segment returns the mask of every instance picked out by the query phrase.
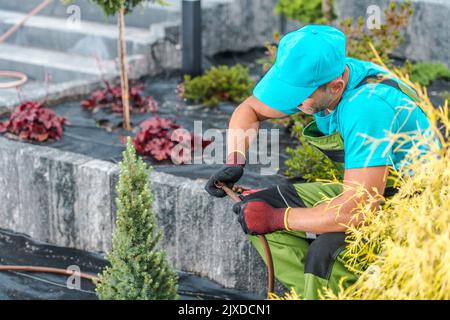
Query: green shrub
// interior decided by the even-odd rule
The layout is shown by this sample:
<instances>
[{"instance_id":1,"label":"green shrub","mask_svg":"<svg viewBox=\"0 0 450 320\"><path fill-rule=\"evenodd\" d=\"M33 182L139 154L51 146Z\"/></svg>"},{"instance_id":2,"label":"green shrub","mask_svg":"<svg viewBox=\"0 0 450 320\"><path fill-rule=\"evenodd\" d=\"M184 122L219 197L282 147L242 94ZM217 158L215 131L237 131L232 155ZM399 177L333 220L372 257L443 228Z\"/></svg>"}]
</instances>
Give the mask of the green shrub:
<instances>
[{"instance_id":1,"label":"green shrub","mask_svg":"<svg viewBox=\"0 0 450 320\"><path fill-rule=\"evenodd\" d=\"M365 32L364 29L365 17L360 17L354 22L350 17L340 22L340 27L347 37L347 55L356 58L363 60L372 61L375 59L374 52L370 50L369 43L372 43L379 53L384 62L389 65L391 63L390 56L405 40L401 35L401 30L407 26L413 11L409 0L398 5L392 0L389 6L384 10L385 22L379 29L372 29Z\"/></svg>"},{"instance_id":2,"label":"green shrub","mask_svg":"<svg viewBox=\"0 0 450 320\"><path fill-rule=\"evenodd\" d=\"M423 86L427 86L433 81L439 78L448 79L450 80L450 70L442 63L430 63L428 62L412 64L408 62L405 66L410 76L411 81L416 82Z\"/></svg>"},{"instance_id":3,"label":"green shrub","mask_svg":"<svg viewBox=\"0 0 450 320\"><path fill-rule=\"evenodd\" d=\"M361 16L354 20L350 17L339 22L341 30L347 35L347 55L356 58L363 60L372 61L375 57L372 50L370 50L369 43L372 43L379 53L384 62L390 62L390 55L405 41L401 34L401 30L407 26L413 13L413 9L409 0L397 5L395 1L391 0L389 6L384 10L385 22L379 29L364 30L365 17ZM287 17L307 23L313 22L317 22L324 19L321 9L321 0L305 1L307 0L280 0L277 5L276 10L277 13L284 13ZM267 69L274 63L276 54L276 46L266 43L266 48L268 49L269 59L264 60L264 68ZM274 36L276 45L279 41L279 36Z\"/></svg>"},{"instance_id":4,"label":"green shrub","mask_svg":"<svg viewBox=\"0 0 450 320\"><path fill-rule=\"evenodd\" d=\"M96 290L100 299L105 300L161 300L177 298L177 276L171 269L166 260L166 255L164 251L155 249L162 233L156 230L155 216L152 210L153 201L148 182L148 176L149 172L146 164L137 155L130 138L128 138L127 149L123 153L123 159L120 163L120 178L116 188L118 195L116 199L117 211L116 229L113 235L112 251L106 256L112 266L106 268L100 277Z\"/></svg>"},{"instance_id":5,"label":"green shrub","mask_svg":"<svg viewBox=\"0 0 450 320\"><path fill-rule=\"evenodd\" d=\"M288 18L299 21L303 23L326 23L330 20L335 18L335 14L331 11L331 19L327 19L324 15L322 8L322 0L279 0L275 8L275 14L284 14ZM332 1L329 1L331 7L332 9Z\"/></svg>"},{"instance_id":6,"label":"green shrub","mask_svg":"<svg viewBox=\"0 0 450 320\"><path fill-rule=\"evenodd\" d=\"M449 101L450 104L450 93L449 91L445 91L441 93L440 96L445 100Z\"/></svg>"},{"instance_id":7,"label":"green shrub","mask_svg":"<svg viewBox=\"0 0 450 320\"><path fill-rule=\"evenodd\" d=\"M266 57L257 60L256 63L261 65L264 72L267 72L275 62L278 45L281 36L279 32L274 32L273 37L273 42L267 42L265 43L266 53Z\"/></svg>"},{"instance_id":8,"label":"green shrub","mask_svg":"<svg viewBox=\"0 0 450 320\"><path fill-rule=\"evenodd\" d=\"M204 75L192 78L191 76L185 74L182 92L182 96L187 99L201 103L207 106L215 106L221 101L229 101L237 103L240 103L251 95L255 82L249 78L248 69L239 64L232 67L224 66L213 67L204 74Z\"/></svg>"},{"instance_id":9,"label":"green shrub","mask_svg":"<svg viewBox=\"0 0 450 320\"><path fill-rule=\"evenodd\" d=\"M312 120L312 117L304 114L298 114L293 117L294 123L292 129L292 135L299 141L300 145L296 148L287 148L287 153L292 157L285 162L288 169L285 173L287 176L294 177L300 176L307 181L315 181L319 179L332 179L335 177L342 180L342 170L323 154L308 143L302 135L302 132L307 123Z\"/></svg>"},{"instance_id":10,"label":"green shrub","mask_svg":"<svg viewBox=\"0 0 450 320\"><path fill-rule=\"evenodd\" d=\"M94 2L102 8L106 15L110 16L114 15L119 11L122 6L122 5L126 8L127 12L131 12L135 7L141 4L145 0L92 0L90 1ZM161 0L152 0L149 2L159 3L157 4L164 5L168 5L167 1ZM68 3L72 2L72 0L66 0L63 2Z\"/></svg>"}]
</instances>

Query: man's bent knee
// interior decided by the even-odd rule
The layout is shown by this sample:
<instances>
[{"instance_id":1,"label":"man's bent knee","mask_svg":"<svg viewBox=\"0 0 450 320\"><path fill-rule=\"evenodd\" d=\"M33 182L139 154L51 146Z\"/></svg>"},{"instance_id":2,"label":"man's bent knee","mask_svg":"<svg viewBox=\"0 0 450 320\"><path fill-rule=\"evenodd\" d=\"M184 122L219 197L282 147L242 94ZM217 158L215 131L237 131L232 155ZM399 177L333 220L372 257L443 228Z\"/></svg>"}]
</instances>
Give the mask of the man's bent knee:
<instances>
[{"instance_id":1,"label":"man's bent knee","mask_svg":"<svg viewBox=\"0 0 450 320\"><path fill-rule=\"evenodd\" d=\"M305 260L305 273L309 273L324 279L329 279L331 274L332 269L334 262L339 254L346 245L345 238L345 233L341 232L337 232L335 233L328 233L322 234L310 244Z\"/></svg>"}]
</instances>

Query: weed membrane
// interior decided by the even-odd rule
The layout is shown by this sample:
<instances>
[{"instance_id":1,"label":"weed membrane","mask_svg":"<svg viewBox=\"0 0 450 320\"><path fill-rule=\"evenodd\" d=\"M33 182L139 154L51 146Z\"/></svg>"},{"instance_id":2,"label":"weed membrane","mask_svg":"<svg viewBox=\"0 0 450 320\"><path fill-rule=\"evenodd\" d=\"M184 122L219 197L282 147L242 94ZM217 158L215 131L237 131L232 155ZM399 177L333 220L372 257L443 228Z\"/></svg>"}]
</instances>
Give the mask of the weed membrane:
<instances>
[{"instance_id":1,"label":"weed membrane","mask_svg":"<svg viewBox=\"0 0 450 320\"><path fill-rule=\"evenodd\" d=\"M175 89L179 81L177 77L167 79L146 79L144 95L152 95L159 104L159 111L155 113L131 113L131 121L135 131L129 132L121 128L122 114L113 113L107 108L94 112L81 108L79 101L67 102L51 107L58 115L66 117L71 124L65 126L62 140L51 142L25 142L89 156L96 159L117 163L121 160L125 145L120 142L120 136L135 136L141 122L155 115L173 120L189 131L194 132L194 121L202 120L202 131L212 128L221 130L224 140L229 118L236 106L229 103L221 103L217 108L206 108L200 105L189 104L177 98ZM65 247L58 247L36 241L24 235L0 229L0 265L30 265L65 269L71 266L78 266L83 273L97 274L108 265L103 254L87 252ZM68 277L54 274L10 271L0 271L0 299L49 299L53 300L66 299L97 299L93 283L88 280L81 280L81 288L71 289L67 286ZM224 288L217 283L190 273L179 272L179 294L182 299L264 299L257 295ZM152 166L155 170L193 179L206 179L222 165L220 164L201 164L175 165L169 161L159 162L144 156L145 162ZM286 178L280 174L260 176L260 165L247 165L245 174L239 184L252 187L268 186L285 182ZM284 154L287 144L292 140L286 132L280 129L280 155L279 162L281 166L287 158ZM9 117L5 115L0 120L5 121ZM263 128L269 128L271 124L264 124ZM4 135L9 138L14 139L12 136Z\"/></svg>"},{"instance_id":2,"label":"weed membrane","mask_svg":"<svg viewBox=\"0 0 450 320\"><path fill-rule=\"evenodd\" d=\"M153 96L159 104L159 112L135 113L130 114L133 132L123 130L121 126L122 122L122 114L110 112L110 108L100 108L95 112L81 108L79 101L62 103L51 108L60 116L65 116L71 124L65 126L62 139L54 142L26 142L31 144L43 145L62 150L86 155L98 159L118 163L121 159L125 147L120 140L120 136L134 136L139 130L139 123L153 116L158 116L174 120L184 128L197 135L209 129L218 129L222 134L223 140L226 140L225 130L228 126L229 119L236 106L230 103L222 103L218 106L213 108L190 104L179 100L176 95L177 78L168 78L170 79L147 80L143 94ZM270 144L267 151L261 153L267 156L265 165L247 165L246 172L240 183L250 187L261 187L284 183L287 179L281 174L285 170L284 161L288 158L284 151L288 145L293 146L293 140L282 127L279 132L278 165L272 165L272 174L268 175L267 172L261 175L261 169L270 167L275 155L271 155ZM201 160L192 164L176 165L169 160L161 161L156 161L149 157L143 159L156 170L192 179L207 179L220 167L223 160L218 164L207 164ZM194 121L201 121L201 132L194 132ZM271 123L263 123L262 128L269 129L273 127ZM269 133L267 142L271 142L271 138ZM223 154L227 152L224 145ZM7 120L4 116L2 120Z\"/></svg>"},{"instance_id":3,"label":"weed membrane","mask_svg":"<svg viewBox=\"0 0 450 320\"><path fill-rule=\"evenodd\" d=\"M6 230L0 229L0 265L24 265L41 266L66 269L72 266L77 266L81 272L95 275L102 271L108 264L102 254L83 251L70 248L54 246L33 240L27 236ZM40 273L8 271L0 271L0 300L97 300L94 284L88 280L81 280L79 288L73 288L76 282L70 280L67 276L44 273ZM179 291L180 299L189 300L243 299L262 299L264 298L254 294L242 292L232 289L227 289L214 282L186 272L179 272Z\"/></svg>"}]
</instances>

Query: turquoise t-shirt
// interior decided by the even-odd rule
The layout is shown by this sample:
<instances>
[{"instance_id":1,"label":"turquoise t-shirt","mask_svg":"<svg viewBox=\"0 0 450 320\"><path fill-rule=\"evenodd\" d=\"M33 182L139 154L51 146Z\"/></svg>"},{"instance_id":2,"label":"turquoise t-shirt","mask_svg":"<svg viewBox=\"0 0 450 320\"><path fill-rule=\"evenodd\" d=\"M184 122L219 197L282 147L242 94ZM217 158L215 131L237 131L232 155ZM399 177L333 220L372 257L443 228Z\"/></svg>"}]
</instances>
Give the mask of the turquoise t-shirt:
<instances>
[{"instance_id":1,"label":"turquoise t-shirt","mask_svg":"<svg viewBox=\"0 0 450 320\"><path fill-rule=\"evenodd\" d=\"M419 130L423 132L430 126L427 118L423 111L405 94L399 90L384 84L368 84L355 88L366 76L387 72L384 68L373 63L359 60L348 57L346 63L350 70L349 81L339 104L331 113L324 115L324 111L314 115L318 128L323 134L328 135L339 131L344 141L345 163L345 169L387 165L393 166L398 169L407 152L411 146L411 142L406 143L399 148L398 142L394 143L388 138L388 133L406 133L416 137ZM300 111L296 110L288 110L287 114L293 114ZM287 110L279 110L285 113Z\"/></svg>"}]
</instances>

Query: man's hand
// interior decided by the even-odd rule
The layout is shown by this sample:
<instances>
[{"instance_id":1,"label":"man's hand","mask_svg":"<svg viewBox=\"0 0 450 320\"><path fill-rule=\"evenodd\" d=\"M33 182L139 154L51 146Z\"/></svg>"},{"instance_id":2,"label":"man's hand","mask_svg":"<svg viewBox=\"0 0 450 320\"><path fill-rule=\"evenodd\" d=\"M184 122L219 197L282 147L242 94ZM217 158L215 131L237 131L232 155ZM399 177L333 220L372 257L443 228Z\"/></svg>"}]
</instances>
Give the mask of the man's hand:
<instances>
[{"instance_id":1,"label":"man's hand","mask_svg":"<svg viewBox=\"0 0 450 320\"><path fill-rule=\"evenodd\" d=\"M217 197L223 197L227 194L221 189L216 187L216 182L224 182L230 189L242 176L244 171L243 168L245 165L245 157L241 153L237 152L233 152L228 155L227 160L227 164L222 167L219 171L212 175L205 186L205 190L211 195Z\"/></svg>"},{"instance_id":2,"label":"man's hand","mask_svg":"<svg viewBox=\"0 0 450 320\"><path fill-rule=\"evenodd\" d=\"M238 216L238 220L246 234L259 235L269 233L280 230L285 230L284 219L286 208L275 208L262 200L257 199L253 199L246 202L245 201L237 203L233 206L233 210Z\"/></svg>"},{"instance_id":3,"label":"man's hand","mask_svg":"<svg viewBox=\"0 0 450 320\"><path fill-rule=\"evenodd\" d=\"M231 188L233 184L237 182L243 174L243 168L245 164L245 153L255 136L259 128L260 122L269 119L286 117L287 115L280 112L266 105L253 96L250 96L235 109L229 123L229 130L227 138L227 149L229 152L227 159L226 165L224 166L210 178L205 187L206 191L212 196L223 197L227 194L221 189L218 189L215 185L216 181L221 181ZM244 132L244 137L240 134Z\"/></svg>"}]
</instances>

